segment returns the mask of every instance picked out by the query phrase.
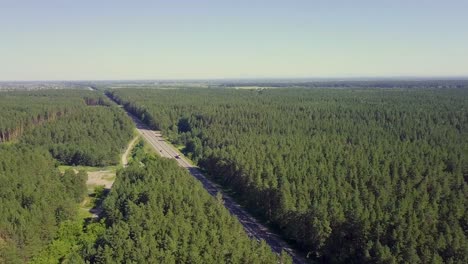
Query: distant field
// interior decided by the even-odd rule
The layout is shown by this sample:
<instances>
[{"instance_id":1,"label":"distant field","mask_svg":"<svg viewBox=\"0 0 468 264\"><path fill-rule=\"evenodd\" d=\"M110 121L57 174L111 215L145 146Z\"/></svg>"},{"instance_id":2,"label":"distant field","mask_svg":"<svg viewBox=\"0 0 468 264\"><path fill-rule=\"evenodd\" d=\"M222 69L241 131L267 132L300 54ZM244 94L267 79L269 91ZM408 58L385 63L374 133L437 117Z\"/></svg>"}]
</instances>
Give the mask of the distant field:
<instances>
[{"instance_id":1,"label":"distant field","mask_svg":"<svg viewBox=\"0 0 468 264\"><path fill-rule=\"evenodd\" d=\"M75 82L46 82L40 81L42 82L0 82L0 91L20 91L43 90L47 90L54 89L52 90L65 89L84 89L89 90L91 85L87 83Z\"/></svg>"}]
</instances>

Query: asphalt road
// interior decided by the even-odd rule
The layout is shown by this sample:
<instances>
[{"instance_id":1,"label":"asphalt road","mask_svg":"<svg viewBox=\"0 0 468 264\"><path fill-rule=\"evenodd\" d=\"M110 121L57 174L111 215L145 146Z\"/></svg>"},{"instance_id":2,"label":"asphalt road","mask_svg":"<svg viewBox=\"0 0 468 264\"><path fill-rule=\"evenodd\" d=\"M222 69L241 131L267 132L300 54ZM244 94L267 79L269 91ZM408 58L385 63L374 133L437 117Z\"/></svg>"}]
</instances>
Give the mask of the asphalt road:
<instances>
[{"instance_id":1,"label":"asphalt road","mask_svg":"<svg viewBox=\"0 0 468 264\"><path fill-rule=\"evenodd\" d=\"M234 215L235 215L243 226L249 237L259 240L257 241L263 240L271 247L273 251L279 254L283 250L293 257L293 263L308 263L305 259L291 248L277 235L269 231L270 230L261 224L230 197L222 192L219 188L204 176L197 167L188 162L184 156L164 139L160 131L155 131L150 129L138 119L129 113L126 113L132 118L136 125L138 131L155 150L163 157L175 159L181 167L185 168L196 178L201 182L210 195L214 196L219 192L221 193L223 198L225 207Z\"/></svg>"}]
</instances>

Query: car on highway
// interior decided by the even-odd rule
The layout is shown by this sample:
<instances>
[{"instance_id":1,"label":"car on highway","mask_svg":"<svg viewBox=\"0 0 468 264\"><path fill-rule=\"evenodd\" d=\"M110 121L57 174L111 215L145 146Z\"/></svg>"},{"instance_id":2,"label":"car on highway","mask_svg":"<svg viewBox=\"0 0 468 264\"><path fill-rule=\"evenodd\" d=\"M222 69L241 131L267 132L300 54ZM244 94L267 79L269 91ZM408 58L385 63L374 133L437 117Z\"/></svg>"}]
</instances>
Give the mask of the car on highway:
<instances>
[{"instance_id":1,"label":"car on highway","mask_svg":"<svg viewBox=\"0 0 468 264\"><path fill-rule=\"evenodd\" d=\"M180 155L176 155L175 157L176 159L180 159Z\"/></svg>"}]
</instances>

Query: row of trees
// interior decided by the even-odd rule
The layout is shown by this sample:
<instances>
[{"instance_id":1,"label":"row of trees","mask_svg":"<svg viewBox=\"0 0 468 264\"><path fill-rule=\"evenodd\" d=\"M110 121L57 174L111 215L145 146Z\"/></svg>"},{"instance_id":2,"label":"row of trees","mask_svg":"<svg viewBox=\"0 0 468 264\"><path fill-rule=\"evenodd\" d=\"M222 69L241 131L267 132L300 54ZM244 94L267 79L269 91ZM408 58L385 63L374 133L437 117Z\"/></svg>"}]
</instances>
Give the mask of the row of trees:
<instances>
[{"instance_id":1,"label":"row of trees","mask_svg":"<svg viewBox=\"0 0 468 264\"><path fill-rule=\"evenodd\" d=\"M468 85L468 80L464 79L454 80L441 79L439 80L435 79L429 80L408 79L404 80L403 79L373 80L354 80L350 79L346 80L335 80L331 79L327 80L309 80L305 79L301 81L293 80L269 80L262 81L254 80L245 80L225 81L218 84L210 85L213 87L220 86L218 87L246 88L257 87L261 89L274 87L277 88L288 88L292 87L311 88L369 88L373 89L378 88L396 88L411 89L418 88L416 89L425 88L433 89L435 88L439 89L466 88Z\"/></svg>"},{"instance_id":2,"label":"row of trees","mask_svg":"<svg viewBox=\"0 0 468 264\"><path fill-rule=\"evenodd\" d=\"M318 261L337 263L468 263L468 216L467 209L468 185L468 89L291 89L264 90L198 89L153 90L149 89L121 89L109 92L117 101L122 102L127 109L155 128L161 129L175 143L184 144L190 155L219 182L237 192L240 200L254 212L270 222Z\"/></svg>"}]
</instances>

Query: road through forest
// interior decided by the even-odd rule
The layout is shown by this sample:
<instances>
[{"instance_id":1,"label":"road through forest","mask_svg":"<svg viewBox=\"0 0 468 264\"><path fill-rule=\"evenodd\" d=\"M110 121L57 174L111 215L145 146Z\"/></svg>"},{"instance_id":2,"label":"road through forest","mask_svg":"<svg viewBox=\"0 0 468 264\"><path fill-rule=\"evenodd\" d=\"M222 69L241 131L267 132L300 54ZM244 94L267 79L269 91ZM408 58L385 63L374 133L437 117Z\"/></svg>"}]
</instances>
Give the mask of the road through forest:
<instances>
[{"instance_id":1,"label":"road through forest","mask_svg":"<svg viewBox=\"0 0 468 264\"><path fill-rule=\"evenodd\" d=\"M136 125L138 131L155 150L163 157L174 159L178 162L179 166L187 169L189 173L199 180L210 195L215 196L219 192L221 193L223 198L225 207L229 210L231 214L235 215L243 226L249 237L259 240L264 240L271 248L275 252L279 254L284 250L286 252L292 257L294 263L307 263L307 261L293 249L281 238L277 235L271 232L270 230L260 223L248 213L230 197L222 192L218 187L205 177L197 167L188 162L183 155L163 138L161 132L152 130L133 115L127 112Z\"/></svg>"}]
</instances>

